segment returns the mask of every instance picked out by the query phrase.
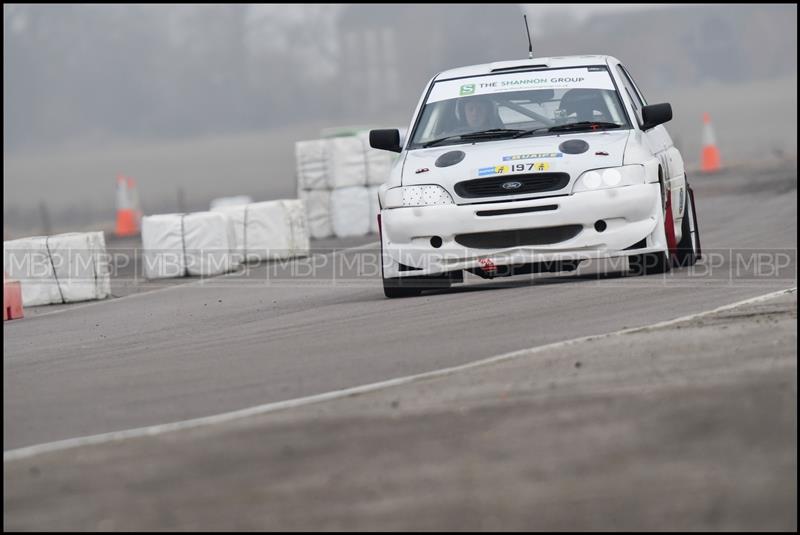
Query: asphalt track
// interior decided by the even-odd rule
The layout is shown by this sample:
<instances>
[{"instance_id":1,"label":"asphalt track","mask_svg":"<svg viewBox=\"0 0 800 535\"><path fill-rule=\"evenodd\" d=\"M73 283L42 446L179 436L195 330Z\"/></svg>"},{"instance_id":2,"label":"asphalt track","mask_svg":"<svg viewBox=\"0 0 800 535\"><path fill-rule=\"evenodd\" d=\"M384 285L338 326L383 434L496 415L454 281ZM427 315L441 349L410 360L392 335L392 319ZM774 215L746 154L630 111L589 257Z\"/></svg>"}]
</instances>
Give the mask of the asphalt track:
<instances>
[{"instance_id":1,"label":"asphalt track","mask_svg":"<svg viewBox=\"0 0 800 535\"><path fill-rule=\"evenodd\" d=\"M274 404L198 426L186 422L125 434L128 438L87 443L15 458L4 463L4 530L226 531L231 530L311 531L596 530L635 532L669 529L699 531L797 531L797 293L781 291L668 322L529 349L375 388L326 395L324 400Z\"/></svg>"},{"instance_id":2,"label":"asphalt track","mask_svg":"<svg viewBox=\"0 0 800 535\"><path fill-rule=\"evenodd\" d=\"M104 302L36 311L23 320L4 323L4 451L52 441L196 418L455 366L515 350L667 320L796 285L797 201L795 163L769 168L753 166L711 176L689 177L696 191L698 215L706 259L693 270L680 269L666 276L624 277L617 273L598 276L594 265L573 275L522 277L491 281L469 278L465 286L403 300L385 300L373 269L376 252L370 247L332 254L321 251L305 263L313 272L290 273L299 263L255 267L248 273L210 279L177 281Z\"/></svg>"}]
</instances>

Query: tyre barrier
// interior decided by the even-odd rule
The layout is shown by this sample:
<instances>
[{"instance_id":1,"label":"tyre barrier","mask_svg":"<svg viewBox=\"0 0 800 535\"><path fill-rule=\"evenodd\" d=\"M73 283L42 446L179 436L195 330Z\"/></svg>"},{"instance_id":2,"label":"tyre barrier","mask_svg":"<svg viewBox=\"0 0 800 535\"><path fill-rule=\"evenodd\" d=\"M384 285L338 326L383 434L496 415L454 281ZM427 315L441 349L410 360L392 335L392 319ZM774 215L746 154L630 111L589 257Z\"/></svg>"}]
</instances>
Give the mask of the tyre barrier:
<instances>
[{"instance_id":1,"label":"tyre barrier","mask_svg":"<svg viewBox=\"0 0 800 535\"><path fill-rule=\"evenodd\" d=\"M162 214L143 217L142 223L142 249L143 275L148 279L176 278L187 276L210 276L222 274L234 270L240 263L240 259L235 256L235 233L233 221L223 213L215 212L197 212L185 214Z\"/></svg>"},{"instance_id":2,"label":"tyre barrier","mask_svg":"<svg viewBox=\"0 0 800 535\"><path fill-rule=\"evenodd\" d=\"M148 279L174 278L188 276L211 276L223 274L237 269L242 263L255 260L274 260L308 256L310 251L309 230L305 207L302 200L292 199L215 207L213 211L182 214L163 214L144 217L142 225L142 256L144 277Z\"/></svg>"},{"instance_id":3,"label":"tyre barrier","mask_svg":"<svg viewBox=\"0 0 800 535\"><path fill-rule=\"evenodd\" d=\"M231 206L220 206L213 210L225 214L233 221L235 234L234 250L247 261L258 260L277 260L308 256L310 248L309 231L304 200L278 200Z\"/></svg>"},{"instance_id":4,"label":"tyre barrier","mask_svg":"<svg viewBox=\"0 0 800 535\"><path fill-rule=\"evenodd\" d=\"M109 262L103 231L83 233L69 233L50 236L40 236L4 241L4 270L10 278L20 281L22 303L25 307L96 300L107 298L110 294L110 277Z\"/></svg>"},{"instance_id":5,"label":"tyre barrier","mask_svg":"<svg viewBox=\"0 0 800 535\"><path fill-rule=\"evenodd\" d=\"M369 131L363 131L355 135L295 142L295 150L298 197L305 200L311 238L320 239L335 236L339 237L360 236L376 232L377 198L377 188L387 180L396 156L388 152L371 148L369 142Z\"/></svg>"}]
</instances>

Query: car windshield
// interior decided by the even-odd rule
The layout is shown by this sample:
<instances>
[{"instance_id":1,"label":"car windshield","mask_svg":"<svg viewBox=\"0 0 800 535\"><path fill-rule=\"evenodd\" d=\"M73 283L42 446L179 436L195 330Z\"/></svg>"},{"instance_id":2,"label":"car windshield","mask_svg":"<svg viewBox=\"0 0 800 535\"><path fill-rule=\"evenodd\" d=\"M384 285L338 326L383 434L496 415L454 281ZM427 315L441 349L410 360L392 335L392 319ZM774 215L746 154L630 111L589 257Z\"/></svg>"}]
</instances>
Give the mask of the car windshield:
<instances>
[{"instance_id":1,"label":"car windshield","mask_svg":"<svg viewBox=\"0 0 800 535\"><path fill-rule=\"evenodd\" d=\"M566 132L629 128L629 124L613 82L605 66L553 69L487 75L436 82L431 89L408 147L412 149L430 146L483 141L531 135L553 135Z\"/></svg>"}]
</instances>

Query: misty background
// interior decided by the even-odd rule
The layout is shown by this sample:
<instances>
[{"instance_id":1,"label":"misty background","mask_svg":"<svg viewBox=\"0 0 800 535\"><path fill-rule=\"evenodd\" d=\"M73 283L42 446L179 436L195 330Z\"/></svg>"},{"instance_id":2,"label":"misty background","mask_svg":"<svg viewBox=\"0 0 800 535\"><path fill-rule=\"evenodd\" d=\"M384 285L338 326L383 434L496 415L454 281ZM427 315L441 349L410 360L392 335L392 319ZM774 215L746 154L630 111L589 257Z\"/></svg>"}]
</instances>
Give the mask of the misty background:
<instances>
[{"instance_id":1,"label":"misty background","mask_svg":"<svg viewBox=\"0 0 800 535\"><path fill-rule=\"evenodd\" d=\"M703 111L711 114L724 163L756 162L776 158L797 158L797 5L636 6L487 4L433 5L4 5L4 10L4 115L4 237L102 227L114 219L116 174L136 178L144 214L205 209L213 197L246 194L257 200L296 196L294 142L318 137L322 129L350 125L384 127L407 126L426 82L438 72L457 66L528 57L522 12L530 16L536 57L578 54L611 54L627 65L649 102L672 102L675 119L666 126L690 166L699 160Z\"/></svg>"}]
</instances>

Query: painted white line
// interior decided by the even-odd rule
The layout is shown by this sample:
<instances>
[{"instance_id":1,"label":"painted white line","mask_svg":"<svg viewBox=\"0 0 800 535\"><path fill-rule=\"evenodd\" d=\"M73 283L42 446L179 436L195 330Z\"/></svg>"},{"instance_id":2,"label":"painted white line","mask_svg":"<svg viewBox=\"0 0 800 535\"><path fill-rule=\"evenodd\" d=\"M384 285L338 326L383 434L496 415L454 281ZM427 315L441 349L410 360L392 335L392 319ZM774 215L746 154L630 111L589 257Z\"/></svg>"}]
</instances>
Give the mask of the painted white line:
<instances>
[{"instance_id":1,"label":"painted white line","mask_svg":"<svg viewBox=\"0 0 800 535\"><path fill-rule=\"evenodd\" d=\"M64 304L64 308L47 312L30 314L29 318L38 318L99 305L114 303L118 302L122 299L128 299L140 297L181 288L199 285L205 285L211 280L216 280L236 276L237 272L232 272L210 277L204 277L198 280L183 282L179 282L181 278L175 279L164 279L175 281L168 286L108 299L85 303L68 304ZM335 249L322 257L370 248L380 244L379 240L358 246L341 249ZM312 257L308 256L289 260L292 262L305 260Z\"/></svg>"},{"instance_id":2,"label":"painted white line","mask_svg":"<svg viewBox=\"0 0 800 535\"><path fill-rule=\"evenodd\" d=\"M741 306L768 300L779 296L796 292L798 287L793 287L722 306L714 309L644 326L624 329L608 333L581 337L503 354L466 364L433 371L315 395L256 406L240 410L199 418L164 424L63 440L20 448L4 452L4 462L29 458L41 454L74 448L154 435L223 423L239 419L368 393L425 380L442 377L479 367L520 358L538 353L584 342L604 339L610 337L664 327L732 309Z\"/></svg>"}]
</instances>

